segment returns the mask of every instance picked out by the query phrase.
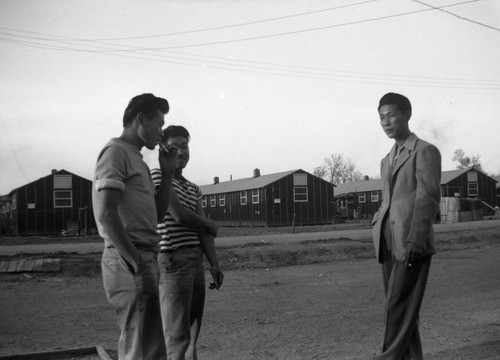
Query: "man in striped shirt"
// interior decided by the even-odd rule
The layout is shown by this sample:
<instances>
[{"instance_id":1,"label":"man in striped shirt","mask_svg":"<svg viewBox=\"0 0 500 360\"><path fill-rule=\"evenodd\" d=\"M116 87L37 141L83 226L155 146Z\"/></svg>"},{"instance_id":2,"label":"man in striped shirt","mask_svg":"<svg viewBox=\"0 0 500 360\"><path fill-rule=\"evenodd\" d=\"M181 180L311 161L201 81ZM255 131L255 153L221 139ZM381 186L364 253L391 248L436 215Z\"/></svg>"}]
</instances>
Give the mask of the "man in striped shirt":
<instances>
[{"instance_id":1,"label":"man in striped shirt","mask_svg":"<svg viewBox=\"0 0 500 360\"><path fill-rule=\"evenodd\" d=\"M161 145L177 148L178 156L168 206L157 200L157 207L159 214L166 213L157 226L161 236L159 260L160 268L160 297L163 328L168 360L197 360L196 343L201 325L205 299L205 273L203 265L203 255L204 253L210 265L213 282L210 287L219 289L223 281L223 274L219 267L215 250L214 239L218 230L217 224L205 217L201 203L201 193L198 186L184 178L182 173L189 160L189 133L183 126L169 126L164 132ZM158 190L157 198L162 199L161 188L162 172L155 168L152 172L152 178Z\"/></svg>"}]
</instances>

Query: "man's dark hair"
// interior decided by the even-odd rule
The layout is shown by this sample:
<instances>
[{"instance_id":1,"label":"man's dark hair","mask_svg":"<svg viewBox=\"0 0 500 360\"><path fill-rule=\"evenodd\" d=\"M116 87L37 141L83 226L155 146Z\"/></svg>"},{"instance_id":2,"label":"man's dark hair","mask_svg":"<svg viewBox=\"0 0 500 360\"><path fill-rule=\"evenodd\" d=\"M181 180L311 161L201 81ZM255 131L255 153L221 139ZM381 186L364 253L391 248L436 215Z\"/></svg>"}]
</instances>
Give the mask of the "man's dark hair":
<instances>
[{"instance_id":1,"label":"man's dark hair","mask_svg":"<svg viewBox=\"0 0 500 360\"><path fill-rule=\"evenodd\" d=\"M411 104L408 98L400 94L394 93L387 93L380 99L378 108L379 110L381 106L386 105L396 105L398 108L403 114L409 111L411 115L412 109Z\"/></svg>"},{"instance_id":2,"label":"man's dark hair","mask_svg":"<svg viewBox=\"0 0 500 360\"><path fill-rule=\"evenodd\" d=\"M174 125L170 125L163 131L162 142L167 142L169 138L174 137L185 137L189 143L190 139L190 135L187 129L182 126Z\"/></svg>"},{"instance_id":3,"label":"man's dark hair","mask_svg":"<svg viewBox=\"0 0 500 360\"><path fill-rule=\"evenodd\" d=\"M130 125L137 114L142 113L149 118L155 115L160 110L163 114L167 114L169 110L169 104L167 100L163 98L157 97L150 93L147 93L136 96L130 100L126 109L125 110L123 118L123 127Z\"/></svg>"}]
</instances>

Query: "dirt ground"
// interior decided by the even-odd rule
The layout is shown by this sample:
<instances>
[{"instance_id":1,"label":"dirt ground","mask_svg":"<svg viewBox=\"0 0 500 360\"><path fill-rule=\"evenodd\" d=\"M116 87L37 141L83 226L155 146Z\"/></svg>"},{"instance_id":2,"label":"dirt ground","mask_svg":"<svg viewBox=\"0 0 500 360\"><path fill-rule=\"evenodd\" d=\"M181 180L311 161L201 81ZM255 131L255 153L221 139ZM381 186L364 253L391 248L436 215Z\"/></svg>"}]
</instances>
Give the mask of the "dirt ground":
<instances>
[{"instance_id":1,"label":"dirt ground","mask_svg":"<svg viewBox=\"0 0 500 360\"><path fill-rule=\"evenodd\" d=\"M238 359L322 359L351 360L369 359L378 349L382 334L383 293L379 266L373 256L370 240L329 239L286 246L255 244L218 248L226 278L221 291L207 291L206 311L198 346L200 359L211 360ZM427 360L475 360L498 359L500 352L500 227L482 230L453 232L438 234L437 242L440 252L434 257L428 285L421 312L421 334ZM99 255L60 254L63 266L61 273L0 274L0 356L96 346L101 345L115 357L118 332L114 311L106 301L100 276Z\"/></svg>"}]
</instances>

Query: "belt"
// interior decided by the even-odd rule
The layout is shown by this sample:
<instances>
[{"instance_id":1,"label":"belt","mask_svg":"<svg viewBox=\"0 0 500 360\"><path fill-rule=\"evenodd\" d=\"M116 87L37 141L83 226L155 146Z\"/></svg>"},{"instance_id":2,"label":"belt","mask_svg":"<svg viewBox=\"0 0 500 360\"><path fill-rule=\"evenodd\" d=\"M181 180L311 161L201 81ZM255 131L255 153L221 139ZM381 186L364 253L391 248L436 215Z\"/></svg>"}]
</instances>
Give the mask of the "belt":
<instances>
[{"instance_id":1,"label":"belt","mask_svg":"<svg viewBox=\"0 0 500 360\"><path fill-rule=\"evenodd\" d=\"M182 248L189 249L194 249L199 247L202 245L183 245L185 246L180 246L173 249L168 249L159 251L162 253L167 253L169 254L174 252L178 249Z\"/></svg>"}]
</instances>

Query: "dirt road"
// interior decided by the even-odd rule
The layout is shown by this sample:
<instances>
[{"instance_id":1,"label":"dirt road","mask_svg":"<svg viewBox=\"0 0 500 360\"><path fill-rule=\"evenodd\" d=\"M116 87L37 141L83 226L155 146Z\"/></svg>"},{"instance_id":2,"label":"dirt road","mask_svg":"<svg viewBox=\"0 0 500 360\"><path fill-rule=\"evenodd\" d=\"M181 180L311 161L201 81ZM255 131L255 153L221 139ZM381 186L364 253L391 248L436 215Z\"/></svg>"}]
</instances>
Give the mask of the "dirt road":
<instances>
[{"instance_id":1,"label":"dirt road","mask_svg":"<svg viewBox=\"0 0 500 360\"><path fill-rule=\"evenodd\" d=\"M341 230L307 233L283 234L275 234L248 236L228 237L216 238L216 246L222 246L239 245L264 242L271 244L287 244L313 240L339 238L347 238L355 240L366 239L370 239L371 235L371 228L359 229ZM29 254L43 254L64 252L68 253L75 252L81 254L97 253L102 252L103 246L102 241L94 243L64 243L64 238L60 238L61 243L20 245L16 245L0 246L0 255L11 256L22 253ZM461 232L459 233L469 232L473 233L476 230L480 230L500 228L500 219L493 220L447 224L434 224L434 231L438 234Z\"/></svg>"},{"instance_id":2,"label":"dirt road","mask_svg":"<svg viewBox=\"0 0 500 360\"><path fill-rule=\"evenodd\" d=\"M379 266L373 258L286 267L252 268L226 271L226 279L222 290L208 292L205 317L199 344L200 359L209 360L324 359L347 360L370 359L378 347L382 333L383 293ZM464 236L464 231L439 234L441 248L446 242L446 249L434 257L427 290L421 313L421 333L427 360L491 360L500 357L500 240L498 228L492 228L490 233L483 232L480 237ZM0 356L99 345L111 352L116 348L118 333L114 312L106 301L99 273L82 271L79 276L64 274L4 274L0 276ZM454 241L454 237L463 237L458 246Z\"/></svg>"}]
</instances>

